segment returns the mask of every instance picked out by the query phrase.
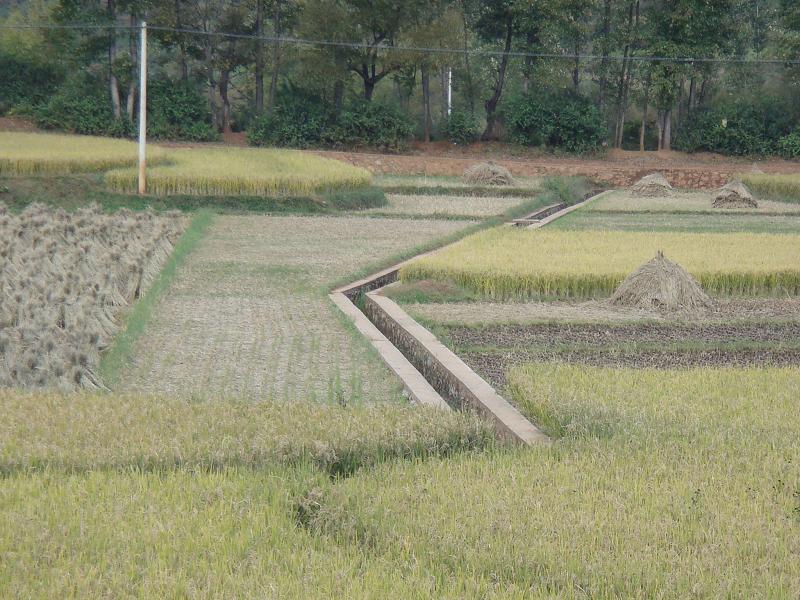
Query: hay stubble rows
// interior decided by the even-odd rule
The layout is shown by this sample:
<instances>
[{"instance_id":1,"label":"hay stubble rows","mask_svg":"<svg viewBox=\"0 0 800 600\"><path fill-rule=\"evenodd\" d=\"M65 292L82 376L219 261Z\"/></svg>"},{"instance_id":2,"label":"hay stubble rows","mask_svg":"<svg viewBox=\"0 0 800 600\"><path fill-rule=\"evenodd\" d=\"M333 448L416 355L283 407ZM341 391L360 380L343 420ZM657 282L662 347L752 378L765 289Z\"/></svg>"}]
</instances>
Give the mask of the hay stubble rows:
<instances>
[{"instance_id":1,"label":"hay stubble rows","mask_svg":"<svg viewBox=\"0 0 800 600\"><path fill-rule=\"evenodd\" d=\"M121 389L189 396L219 396L282 400L298 399L331 402L385 401L399 398L399 384L362 339L352 333L326 297L327 288L338 279L368 265L468 226L465 222L337 217L223 217L216 218L206 238L183 266L134 353L133 367L122 377Z\"/></svg>"}]
</instances>

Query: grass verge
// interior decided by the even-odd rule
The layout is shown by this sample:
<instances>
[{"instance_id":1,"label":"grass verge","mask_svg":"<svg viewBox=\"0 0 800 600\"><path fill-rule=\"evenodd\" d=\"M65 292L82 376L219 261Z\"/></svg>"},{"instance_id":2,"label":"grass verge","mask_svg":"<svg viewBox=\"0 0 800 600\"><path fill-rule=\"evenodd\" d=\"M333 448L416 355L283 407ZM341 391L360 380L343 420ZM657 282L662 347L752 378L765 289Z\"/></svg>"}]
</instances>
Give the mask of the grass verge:
<instances>
[{"instance_id":1,"label":"grass verge","mask_svg":"<svg viewBox=\"0 0 800 600\"><path fill-rule=\"evenodd\" d=\"M142 298L136 302L127 316L124 329L116 336L111 346L102 358L99 367L99 374L106 386L113 387L118 381L120 372L129 362L135 342L144 330L156 303L169 287L179 266L190 252L197 246L214 217L207 211L198 211L176 243L172 253L156 279Z\"/></svg>"},{"instance_id":2,"label":"grass verge","mask_svg":"<svg viewBox=\"0 0 800 600\"><path fill-rule=\"evenodd\" d=\"M157 211L176 210L187 212L206 209L225 214L267 213L272 214L294 213L307 214L323 214L383 207L388 204L383 191L375 187L319 193L313 196L259 197L235 196L209 197L193 195L145 196L109 191L102 181L102 176L84 175L51 176L0 177L0 200L13 211L19 211L35 201L71 211L91 203L98 203L105 211L114 211L124 207L134 210L153 209Z\"/></svg>"}]
</instances>

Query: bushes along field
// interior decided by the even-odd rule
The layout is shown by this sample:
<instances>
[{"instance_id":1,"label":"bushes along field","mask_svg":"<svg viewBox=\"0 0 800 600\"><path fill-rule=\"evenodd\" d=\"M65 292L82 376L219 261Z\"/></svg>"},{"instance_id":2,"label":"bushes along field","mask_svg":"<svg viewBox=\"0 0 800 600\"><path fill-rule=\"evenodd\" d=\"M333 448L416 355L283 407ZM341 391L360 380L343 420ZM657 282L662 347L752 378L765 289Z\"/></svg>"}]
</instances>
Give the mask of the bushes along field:
<instances>
[{"instance_id":1,"label":"bushes along field","mask_svg":"<svg viewBox=\"0 0 800 600\"><path fill-rule=\"evenodd\" d=\"M494 299L527 298L539 296L588 297L609 295L628 274L663 250L666 256L686 268L701 284L711 294L751 294L800 293L800 237L793 235L731 233L727 234L703 233L576 231L531 231L504 227L479 232L437 252L414 261L401 270L400 277L405 281L420 279L450 280Z\"/></svg>"}]
</instances>

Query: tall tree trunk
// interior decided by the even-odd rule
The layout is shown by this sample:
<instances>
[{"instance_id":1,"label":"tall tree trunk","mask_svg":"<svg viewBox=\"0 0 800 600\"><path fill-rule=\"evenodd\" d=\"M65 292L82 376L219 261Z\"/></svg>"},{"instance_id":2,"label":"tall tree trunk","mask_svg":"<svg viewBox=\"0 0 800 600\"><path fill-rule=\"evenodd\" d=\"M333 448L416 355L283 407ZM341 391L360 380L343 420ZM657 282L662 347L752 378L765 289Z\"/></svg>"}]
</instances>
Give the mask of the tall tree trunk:
<instances>
[{"instance_id":1,"label":"tall tree trunk","mask_svg":"<svg viewBox=\"0 0 800 600\"><path fill-rule=\"evenodd\" d=\"M707 89L707 80L703 79L700 87L700 91L698 95L697 102L698 107L704 106Z\"/></svg>"},{"instance_id":2,"label":"tall tree trunk","mask_svg":"<svg viewBox=\"0 0 800 600\"><path fill-rule=\"evenodd\" d=\"M469 32L466 15L466 0L462 0L461 4L462 8L463 22L463 31L464 53L467 94L467 102L470 110L470 114L474 114L475 108L475 92L472 75L468 44Z\"/></svg>"},{"instance_id":3,"label":"tall tree trunk","mask_svg":"<svg viewBox=\"0 0 800 600\"><path fill-rule=\"evenodd\" d=\"M580 77L580 42L576 40L574 49L575 53L574 63L572 73L572 78L573 88L576 93L579 91Z\"/></svg>"},{"instance_id":4,"label":"tall tree trunk","mask_svg":"<svg viewBox=\"0 0 800 600\"><path fill-rule=\"evenodd\" d=\"M621 148L624 131L625 114L627 107L627 88L629 84L630 76L630 57L632 38L635 39L636 31L634 28L634 8L635 10L637 28L639 17L639 2L636 0L629 3L629 9L627 25L628 37L625 44L623 54L623 59L617 94L617 116L615 126L615 132L614 147Z\"/></svg>"},{"instance_id":5,"label":"tall tree trunk","mask_svg":"<svg viewBox=\"0 0 800 600\"><path fill-rule=\"evenodd\" d=\"M262 115L264 111L264 62L263 33L263 24L264 20L263 9L264 0L256 0L256 34L257 38L255 52L255 69L254 73L255 79L255 110L257 115Z\"/></svg>"},{"instance_id":6,"label":"tall tree trunk","mask_svg":"<svg viewBox=\"0 0 800 600\"><path fill-rule=\"evenodd\" d=\"M221 69L218 84L219 93L222 104L220 112L219 127L225 133L230 133L231 131L230 119L231 111L231 107L228 95L228 90L230 78L230 72L228 68Z\"/></svg>"},{"instance_id":7,"label":"tall tree trunk","mask_svg":"<svg viewBox=\"0 0 800 600\"><path fill-rule=\"evenodd\" d=\"M121 105L118 81L114 73L114 64L116 60L117 40L116 30L112 28L109 32L108 57L108 64L109 86L112 108L115 119L121 119ZM115 0L107 0L107 12L109 19L112 24L116 24L116 5Z\"/></svg>"},{"instance_id":8,"label":"tall tree trunk","mask_svg":"<svg viewBox=\"0 0 800 600\"><path fill-rule=\"evenodd\" d=\"M693 74L690 80L689 92L688 99L688 103L687 107L688 109L687 114L691 115L694 109L696 93L696 78L694 74Z\"/></svg>"},{"instance_id":9,"label":"tall tree trunk","mask_svg":"<svg viewBox=\"0 0 800 600\"><path fill-rule=\"evenodd\" d=\"M270 113L274 106L280 68L280 36L282 35L281 10L281 0L274 0L273 23L275 35L275 40L273 46L273 59L272 72L269 91L268 106Z\"/></svg>"},{"instance_id":10,"label":"tall tree trunk","mask_svg":"<svg viewBox=\"0 0 800 600\"><path fill-rule=\"evenodd\" d=\"M600 70L598 105L601 111L604 111L606 100L606 91L608 74L609 54L610 37L611 27L611 8L612 0L604 0L604 7L602 21L601 40L602 38L602 54Z\"/></svg>"},{"instance_id":11,"label":"tall tree trunk","mask_svg":"<svg viewBox=\"0 0 800 600\"><path fill-rule=\"evenodd\" d=\"M183 35L179 33L179 64L181 81L188 82L189 78L189 71L187 57L186 44ZM181 0L174 0L175 20L177 30L183 28L182 19Z\"/></svg>"},{"instance_id":12,"label":"tall tree trunk","mask_svg":"<svg viewBox=\"0 0 800 600\"><path fill-rule=\"evenodd\" d=\"M664 112L664 123L662 143L662 149L667 151L671 150L671 140L672 118L672 109L670 108Z\"/></svg>"},{"instance_id":13,"label":"tall tree trunk","mask_svg":"<svg viewBox=\"0 0 800 600\"><path fill-rule=\"evenodd\" d=\"M371 101L374 92L375 84L374 80L370 77L364 79L364 99L369 102Z\"/></svg>"},{"instance_id":14,"label":"tall tree trunk","mask_svg":"<svg viewBox=\"0 0 800 600\"><path fill-rule=\"evenodd\" d=\"M347 72L347 64L340 52L337 51L334 56L336 68L336 77L334 81L333 92L333 96L334 112L337 117L341 112L343 105L345 86L345 80L344 78Z\"/></svg>"},{"instance_id":15,"label":"tall tree trunk","mask_svg":"<svg viewBox=\"0 0 800 600\"><path fill-rule=\"evenodd\" d=\"M513 36L513 21L510 17L506 24L506 36L503 54L498 68L498 72L492 95L485 103L487 125L482 135L482 139L487 140L497 139L498 135L498 127L496 113L497 108L503 89L506 72L508 65Z\"/></svg>"},{"instance_id":16,"label":"tall tree trunk","mask_svg":"<svg viewBox=\"0 0 800 600\"><path fill-rule=\"evenodd\" d=\"M642 114L643 114L640 130L640 138L639 142L640 152L645 152L645 137L648 112L648 106L650 87L651 76L649 72L648 73L645 84Z\"/></svg>"},{"instance_id":17,"label":"tall tree trunk","mask_svg":"<svg viewBox=\"0 0 800 600\"><path fill-rule=\"evenodd\" d=\"M657 127L657 150L661 150L663 143L663 132L664 118L663 111L657 111L657 117L656 121Z\"/></svg>"},{"instance_id":18,"label":"tall tree trunk","mask_svg":"<svg viewBox=\"0 0 800 600\"><path fill-rule=\"evenodd\" d=\"M430 142L431 118L430 95L430 78L427 65L423 64L421 67L421 77L423 104L423 133L425 142Z\"/></svg>"},{"instance_id":19,"label":"tall tree trunk","mask_svg":"<svg viewBox=\"0 0 800 600\"><path fill-rule=\"evenodd\" d=\"M136 29L134 29L137 20L132 12L130 15L130 23L131 29L129 35L129 50L131 58L131 75L126 101L126 112L129 120L132 122L134 121L135 100L137 87L137 42Z\"/></svg>"},{"instance_id":20,"label":"tall tree trunk","mask_svg":"<svg viewBox=\"0 0 800 600\"><path fill-rule=\"evenodd\" d=\"M442 121L446 120L448 116L448 69L445 67L441 67L440 71L441 87L441 117Z\"/></svg>"},{"instance_id":21,"label":"tall tree trunk","mask_svg":"<svg viewBox=\"0 0 800 600\"><path fill-rule=\"evenodd\" d=\"M206 81L209 107L211 114L211 124L217 129L219 125L217 112L216 93L216 83L214 79L213 56L213 52L211 39L210 37L206 39L204 51L205 55Z\"/></svg>"}]
</instances>

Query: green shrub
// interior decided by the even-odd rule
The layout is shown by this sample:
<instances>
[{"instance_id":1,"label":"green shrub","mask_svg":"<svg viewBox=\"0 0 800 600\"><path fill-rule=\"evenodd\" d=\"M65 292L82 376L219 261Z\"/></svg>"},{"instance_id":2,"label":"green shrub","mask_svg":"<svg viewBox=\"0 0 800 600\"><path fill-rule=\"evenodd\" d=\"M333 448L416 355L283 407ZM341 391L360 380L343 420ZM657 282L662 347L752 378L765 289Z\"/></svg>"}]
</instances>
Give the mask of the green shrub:
<instances>
[{"instance_id":1,"label":"green shrub","mask_svg":"<svg viewBox=\"0 0 800 600\"><path fill-rule=\"evenodd\" d=\"M360 102L346 108L335 121L335 125L325 133L323 141L335 147L367 147L390 151L397 151L403 149L413 134L413 126L406 116L391 107L371 102Z\"/></svg>"},{"instance_id":2,"label":"green shrub","mask_svg":"<svg viewBox=\"0 0 800 600\"><path fill-rule=\"evenodd\" d=\"M147 125L148 135L155 139L163 139L201 141L212 141L220 138L217 132L210 124L211 116L208 106L204 99L188 84L164 79L148 84L148 121Z\"/></svg>"},{"instance_id":3,"label":"green shrub","mask_svg":"<svg viewBox=\"0 0 800 600\"><path fill-rule=\"evenodd\" d=\"M506 121L513 141L524 145L535 146L546 146L576 153L590 152L599 149L606 137L607 131L602 115L590 100L571 93L562 94L545 94L522 97L509 103L505 111Z\"/></svg>"},{"instance_id":4,"label":"green shrub","mask_svg":"<svg viewBox=\"0 0 800 600\"><path fill-rule=\"evenodd\" d=\"M730 155L762 155L773 154L779 150L776 141L791 132L792 125L789 113L778 103L765 102L758 104L734 104L714 106L694 112L678 130L673 144L677 149L688 152L707 151Z\"/></svg>"},{"instance_id":5,"label":"green shrub","mask_svg":"<svg viewBox=\"0 0 800 600\"><path fill-rule=\"evenodd\" d=\"M52 65L36 63L5 54L0 54L0 99L0 115L12 108L23 107L31 107L45 102L48 97L53 94L62 78L60 73Z\"/></svg>"},{"instance_id":6,"label":"green shrub","mask_svg":"<svg viewBox=\"0 0 800 600\"><path fill-rule=\"evenodd\" d=\"M471 114L467 112L453 111L444 124L444 133L447 139L457 145L468 145L477 141L480 134L479 124L476 118Z\"/></svg>"},{"instance_id":7,"label":"green shrub","mask_svg":"<svg viewBox=\"0 0 800 600\"><path fill-rule=\"evenodd\" d=\"M85 74L80 74L64 83L49 100L37 107L33 115L37 125L42 128L64 130L75 133L90 135L115 135L120 137L130 134L131 128L129 123L114 123L115 119L107 95L107 91L97 79Z\"/></svg>"},{"instance_id":8,"label":"green shrub","mask_svg":"<svg viewBox=\"0 0 800 600\"><path fill-rule=\"evenodd\" d=\"M392 108L374 103L361 102L347 107L337 118L327 105L318 97L294 93L280 100L271 114L255 120L246 134L251 145L303 148L319 146L324 147L365 147L395 151L401 149L412 135L413 127L406 117Z\"/></svg>"},{"instance_id":9,"label":"green shrub","mask_svg":"<svg viewBox=\"0 0 800 600\"><path fill-rule=\"evenodd\" d=\"M247 132L248 141L251 145L302 148L320 145L325 133L330 127L334 116L319 97L292 92L293 94L281 97L271 113L254 120Z\"/></svg>"},{"instance_id":10,"label":"green shrub","mask_svg":"<svg viewBox=\"0 0 800 600\"><path fill-rule=\"evenodd\" d=\"M800 130L798 130L780 138L777 144L777 148L780 155L789 158L800 158Z\"/></svg>"}]
</instances>

